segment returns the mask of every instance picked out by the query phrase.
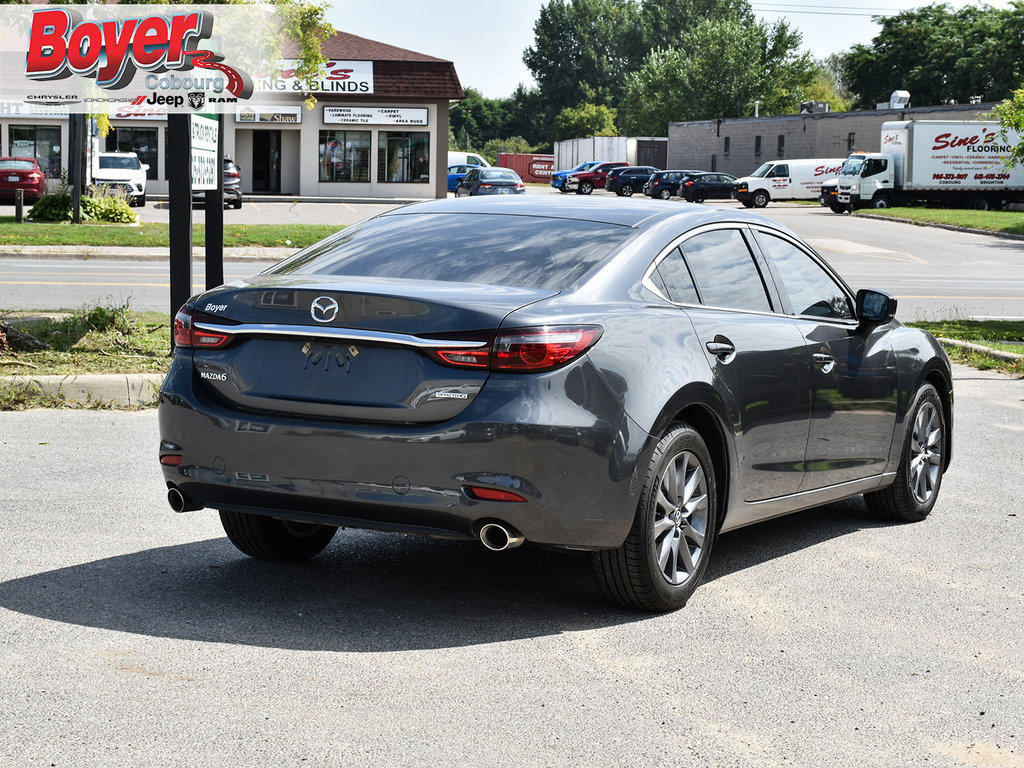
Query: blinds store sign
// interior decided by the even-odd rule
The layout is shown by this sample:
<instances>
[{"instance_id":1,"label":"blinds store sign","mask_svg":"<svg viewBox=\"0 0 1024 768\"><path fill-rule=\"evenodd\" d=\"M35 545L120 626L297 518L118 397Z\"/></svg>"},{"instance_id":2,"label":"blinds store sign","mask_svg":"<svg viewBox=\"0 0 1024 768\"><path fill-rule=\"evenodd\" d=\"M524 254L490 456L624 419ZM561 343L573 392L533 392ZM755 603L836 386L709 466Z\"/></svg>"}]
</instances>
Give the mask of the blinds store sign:
<instances>
[{"instance_id":1,"label":"blinds store sign","mask_svg":"<svg viewBox=\"0 0 1024 768\"><path fill-rule=\"evenodd\" d=\"M325 124L369 124L426 126L428 122L428 110L424 108L359 107L324 107L324 113L323 120Z\"/></svg>"},{"instance_id":2,"label":"blinds store sign","mask_svg":"<svg viewBox=\"0 0 1024 768\"><path fill-rule=\"evenodd\" d=\"M256 91L281 93L300 92L350 94L373 94L373 61L341 61L332 59L327 62L322 76L307 84L299 80L295 75L297 64L295 60L282 60L277 62L278 77L260 77L255 84Z\"/></svg>"}]
</instances>

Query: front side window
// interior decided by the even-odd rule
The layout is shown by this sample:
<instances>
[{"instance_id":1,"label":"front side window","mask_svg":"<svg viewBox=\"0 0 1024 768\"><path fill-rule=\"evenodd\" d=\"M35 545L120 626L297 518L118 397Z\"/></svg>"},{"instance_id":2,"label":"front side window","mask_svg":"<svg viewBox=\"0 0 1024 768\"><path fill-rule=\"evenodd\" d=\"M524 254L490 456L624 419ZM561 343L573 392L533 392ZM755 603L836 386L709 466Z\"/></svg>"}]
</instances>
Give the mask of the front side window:
<instances>
[{"instance_id":1,"label":"front side window","mask_svg":"<svg viewBox=\"0 0 1024 768\"><path fill-rule=\"evenodd\" d=\"M428 183L430 179L429 144L429 132L405 132L381 131L378 135L378 181L386 183Z\"/></svg>"},{"instance_id":2,"label":"front side window","mask_svg":"<svg viewBox=\"0 0 1024 768\"><path fill-rule=\"evenodd\" d=\"M319 131L319 181L324 182L370 182L369 170L371 137L370 131Z\"/></svg>"},{"instance_id":3,"label":"front side window","mask_svg":"<svg viewBox=\"0 0 1024 768\"><path fill-rule=\"evenodd\" d=\"M830 275L805 252L786 240L763 232L757 232L758 242L773 265L791 302L793 314L847 320L853 319L854 315L848 296Z\"/></svg>"},{"instance_id":4,"label":"front side window","mask_svg":"<svg viewBox=\"0 0 1024 768\"><path fill-rule=\"evenodd\" d=\"M699 292L702 303L709 306L754 311L771 312L771 307L760 272L742 234L736 229L722 229L699 234L687 240L682 246L683 253Z\"/></svg>"}]
</instances>

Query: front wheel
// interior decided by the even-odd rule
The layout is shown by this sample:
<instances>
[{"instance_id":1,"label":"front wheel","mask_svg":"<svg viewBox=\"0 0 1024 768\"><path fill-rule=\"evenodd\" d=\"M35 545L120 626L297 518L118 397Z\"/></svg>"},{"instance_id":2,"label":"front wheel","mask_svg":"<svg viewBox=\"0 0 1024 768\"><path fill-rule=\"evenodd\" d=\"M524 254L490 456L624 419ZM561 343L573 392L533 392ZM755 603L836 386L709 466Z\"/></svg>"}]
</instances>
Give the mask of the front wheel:
<instances>
[{"instance_id":1,"label":"front wheel","mask_svg":"<svg viewBox=\"0 0 1024 768\"><path fill-rule=\"evenodd\" d=\"M597 579L606 596L626 607L650 611L667 611L683 607L698 586L706 568L716 529L716 486L714 470L706 444L697 431L685 423L677 422L670 427L656 447L644 481L633 524L625 542L619 548L594 553L592 561Z\"/></svg>"},{"instance_id":2,"label":"front wheel","mask_svg":"<svg viewBox=\"0 0 1024 768\"><path fill-rule=\"evenodd\" d=\"M893 206L893 202L891 196L886 193L878 193L872 200L872 207L876 209L887 209Z\"/></svg>"},{"instance_id":3,"label":"front wheel","mask_svg":"<svg viewBox=\"0 0 1024 768\"><path fill-rule=\"evenodd\" d=\"M932 510L939 492L944 468L945 428L944 411L938 393L931 384L923 384L907 417L909 427L904 439L902 455L893 484L882 490L865 494L865 499L870 510L876 514L889 519L911 522L923 521Z\"/></svg>"},{"instance_id":4,"label":"front wheel","mask_svg":"<svg viewBox=\"0 0 1024 768\"><path fill-rule=\"evenodd\" d=\"M765 208L770 199L768 193L762 190L754 193L751 198L751 203L754 208Z\"/></svg>"},{"instance_id":5,"label":"front wheel","mask_svg":"<svg viewBox=\"0 0 1024 768\"><path fill-rule=\"evenodd\" d=\"M220 515L222 525L230 541L243 553L260 560L279 561L296 561L310 558L321 552L330 542L338 529L334 526L277 519L272 517L221 510Z\"/></svg>"},{"instance_id":6,"label":"front wheel","mask_svg":"<svg viewBox=\"0 0 1024 768\"><path fill-rule=\"evenodd\" d=\"M833 213L842 214L847 211L847 205L833 204L829 206Z\"/></svg>"},{"instance_id":7,"label":"front wheel","mask_svg":"<svg viewBox=\"0 0 1024 768\"><path fill-rule=\"evenodd\" d=\"M594 184L588 181L584 181L579 184L578 193L584 195L590 195L594 188Z\"/></svg>"}]
</instances>

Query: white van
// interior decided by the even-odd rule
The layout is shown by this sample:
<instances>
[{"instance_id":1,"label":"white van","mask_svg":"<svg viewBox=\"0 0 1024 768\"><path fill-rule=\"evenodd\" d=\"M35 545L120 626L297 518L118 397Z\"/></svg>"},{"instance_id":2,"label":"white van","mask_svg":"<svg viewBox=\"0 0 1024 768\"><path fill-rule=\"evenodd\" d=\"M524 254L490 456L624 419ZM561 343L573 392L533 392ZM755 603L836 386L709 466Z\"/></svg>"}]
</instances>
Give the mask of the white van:
<instances>
[{"instance_id":1,"label":"white van","mask_svg":"<svg viewBox=\"0 0 1024 768\"><path fill-rule=\"evenodd\" d=\"M487 167L491 166L483 157L478 154L470 152L448 151L448 165L477 165Z\"/></svg>"},{"instance_id":2,"label":"white van","mask_svg":"<svg viewBox=\"0 0 1024 768\"><path fill-rule=\"evenodd\" d=\"M767 161L750 175L737 179L732 196L747 207L764 208L770 200L800 199L818 199L822 182L837 176L847 158L827 158Z\"/></svg>"}]
</instances>

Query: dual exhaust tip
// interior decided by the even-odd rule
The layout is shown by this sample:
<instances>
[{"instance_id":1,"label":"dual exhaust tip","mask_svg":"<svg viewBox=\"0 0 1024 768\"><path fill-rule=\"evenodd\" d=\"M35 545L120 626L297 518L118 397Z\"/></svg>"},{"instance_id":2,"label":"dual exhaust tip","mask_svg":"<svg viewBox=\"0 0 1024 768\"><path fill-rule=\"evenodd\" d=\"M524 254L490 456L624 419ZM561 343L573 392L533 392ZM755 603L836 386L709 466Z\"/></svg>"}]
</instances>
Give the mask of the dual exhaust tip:
<instances>
[{"instance_id":1,"label":"dual exhaust tip","mask_svg":"<svg viewBox=\"0 0 1024 768\"><path fill-rule=\"evenodd\" d=\"M485 547L493 551L501 551L521 546L525 541L525 537L512 527L500 522L489 522L482 526L479 533L480 540Z\"/></svg>"}]
</instances>

